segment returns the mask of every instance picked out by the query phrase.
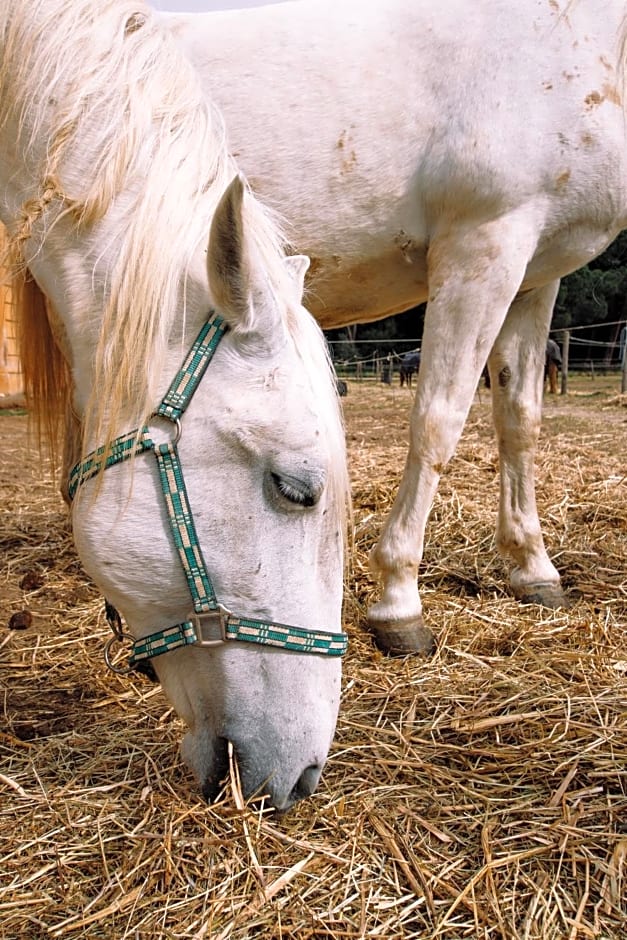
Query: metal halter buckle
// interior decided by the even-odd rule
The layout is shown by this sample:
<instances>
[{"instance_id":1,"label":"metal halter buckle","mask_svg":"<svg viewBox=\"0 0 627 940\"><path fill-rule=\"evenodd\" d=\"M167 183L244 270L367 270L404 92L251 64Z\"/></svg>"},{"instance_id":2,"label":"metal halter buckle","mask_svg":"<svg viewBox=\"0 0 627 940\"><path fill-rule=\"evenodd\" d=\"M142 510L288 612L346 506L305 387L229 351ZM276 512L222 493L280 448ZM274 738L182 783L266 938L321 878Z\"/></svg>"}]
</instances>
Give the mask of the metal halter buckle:
<instances>
[{"instance_id":1,"label":"metal halter buckle","mask_svg":"<svg viewBox=\"0 0 627 940\"><path fill-rule=\"evenodd\" d=\"M193 645L208 648L219 646L228 641L227 628L227 623L228 619L231 615L230 611L219 602L216 609L212 611L198 613L192 612L187 619L192 623L196 631L198 638ZM207 626L214 629L214 635L206 636L206 630ZM215 636L216 631L220 636Z\"/></svg>"}]
</instances>

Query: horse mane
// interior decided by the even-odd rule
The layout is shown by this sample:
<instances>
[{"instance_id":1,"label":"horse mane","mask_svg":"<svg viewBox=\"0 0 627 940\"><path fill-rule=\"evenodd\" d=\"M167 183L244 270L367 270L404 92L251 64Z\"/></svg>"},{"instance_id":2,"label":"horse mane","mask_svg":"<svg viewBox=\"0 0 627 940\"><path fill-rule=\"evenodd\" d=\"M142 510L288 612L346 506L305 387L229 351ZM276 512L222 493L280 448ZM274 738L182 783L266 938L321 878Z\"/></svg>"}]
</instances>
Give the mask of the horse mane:
<instances>
[{"instance_id":1,"label":"horse mane","mask_svg":"<svg viewBox=\"0 0 627 940\"><path fill-rule=\"evenodd\" d=\"M24 269L61 219L85 237L95 230L115 201L124 203L123 218L114 247L98 246L107 253L106 296L95 360L94 389L84 415L85 436L107 441L124 405L134 401L138 421L152 410L164 356L175 322L186 315L185 281L199 248L205 246L216 204L237 170L228 152L222 118L204 99L195 70L144 0L28 0L7 0L0 13L4 49L0 72L0 132L10 120L18 129L17 147L31 163L36 140L48 140L40 164L29 167L39 191L22 206L20 215L10 227L12 253ZM246 201L251 230L271 281L278 287L284 283L284 239L276 218L251 197ZM47 374L44 344L28 339L25 352L32 377ZM52 394L57 373L31 387L41 407Z\"/></svg>"},{"instance_id":2,"label":"horse mane","mask_svg":"<svg viewBox=\"0 0 627 940\"><path fill-rule=\"evenodd\" d=\"M65 353L60 347L50 322L55 319L47 299L24 267L12 259L5 228L0 225L0 270L11 297L11 304L17 316L17 347L23 390L29 412L35 416L37 435L40 446L45 439L48 443L53 464L58 462L62 429L71 408L72 385L70 368Z\"/></svg>"},{"instance_id":3,"label":"horse mane","mask_svg":"<svg viewBox=\"0 0 627 940\"><path fill-rule=\"evenodd\" d=\"M178 320L178 336L186 319L188 277L200 249L204 249L217 203L238 169L228 151L222 116L204 97L197 74L174 39L144 0L9 0L4 0L0 12L3 54L0 66L0 132L17 127L16 151L26 162L37 189L10 226L12 254L21 272L22 357L31 400L42 414L53 440L59 427L58 412L69 404L70 376L45 313L45 301L25 270L60 221L81 237L94 267L106 255L105 302L95 356L93 390L83 415L82 453L93 442L109 444L123 410L134 403L134 420L140 423L154 410L165 353ZM278 218L250 195L245 202L249 230L272 289L281 296L289 296L284 237ZM330 389L334 378L321 332L296 311L286 311L286 324L317 393L326 372ZM327 417L333 438L335 483L345 504L348 489L344 456L342 425L336 396L328 393ZM103 245L97 239L98 227L114 204L122 219L113 245ZM44 154L35 165L35 153Z\"/></svg>"},{"instance_id":4,"label":"horse mane","mask_svg":"<svg viewBox=\"0 0 627 940\"><path fill-rule=\"evenodd\" d=\"M51 314L48 300L27 271L13 279L12 290L19 316L18 325L18 347L23 379L27 408L34 417L39 445L45 440L48 444L53 466L58 464L61 451L61 439L68 419L71 413L72 383L68 361L59 346L51 325Z\"/></svg>"}]
</instances>

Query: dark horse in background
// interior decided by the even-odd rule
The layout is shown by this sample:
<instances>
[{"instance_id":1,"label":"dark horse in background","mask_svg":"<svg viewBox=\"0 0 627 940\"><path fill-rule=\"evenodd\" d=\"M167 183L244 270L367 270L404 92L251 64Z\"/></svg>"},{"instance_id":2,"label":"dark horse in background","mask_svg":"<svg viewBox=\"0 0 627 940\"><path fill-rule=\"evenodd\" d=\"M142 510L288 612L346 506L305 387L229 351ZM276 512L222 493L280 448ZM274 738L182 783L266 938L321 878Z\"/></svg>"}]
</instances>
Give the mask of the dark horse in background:
<instances>
[{"instance_id":1,"label":"dark horse in background","mask_svg":"<svg viewBox=\"0 0 627 940\"><path fill-rule=\"evenodd\" d=\"M562 364L562 358L560 348L556 341L549 338L546 345L544 374L545 384L548 377L549 383L549 390L551 394L557 394L557 376ZM490 377L487 364L482 372L484 383L486 388L490 389Z\"/></svg>"},{"instance_id":2,"label":"dark horse in background","mask_svg":"<svg viewBox=\"0 0 627 940\"><path fill-rule=\"evenodd\" d=\"M400 384L402 388L406 384L408 388L412 388L412 382L413 376L419 369L421 356L419 350L414 350L403 355L400 364Z\"/></svg>"},{"instance_id":3,"label":"dark horse in background","mask_svg":"<svg viewBox=\"0 0 627 940\"><path fill-rule=\"evenodd\" d=\"M547 341L545 361L545 385L548 378L550 394L557 394L558 389L557 384L557 377L562 365L562 358L559 346L555 340L549 338Z\"/></svg>"}]
</instances>

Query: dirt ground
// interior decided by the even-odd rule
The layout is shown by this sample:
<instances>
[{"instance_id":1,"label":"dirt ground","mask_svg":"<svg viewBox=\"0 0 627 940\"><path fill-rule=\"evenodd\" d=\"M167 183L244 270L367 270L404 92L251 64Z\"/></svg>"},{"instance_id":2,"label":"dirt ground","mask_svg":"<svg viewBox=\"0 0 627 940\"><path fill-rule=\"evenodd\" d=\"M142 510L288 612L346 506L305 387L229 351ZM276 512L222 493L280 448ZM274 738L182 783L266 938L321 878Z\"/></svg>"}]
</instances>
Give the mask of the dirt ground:
<instances>
[{"instance_id":1,"label":"dirt ground","mask_svg":"<svg viewBox=\"0 0 627 940\"><path fill-rule=\"evenodd\" d=\"M378 591L368 572L367 556L393 498L404 465L411 397L406 389L351 381L344 404L355 507L354 544L346 587L345 624L350 637L337 739L317 793L282 818L241 806L232 776L214 807L203 805L177 752L182 729L157 686L109 674L101 659L107 630L98 593L83 574L73 549L65 508L49 465L28 446L26 416L0 412L0 939L15 940L55 937L148 940L183 938L295 940L506 938L510 940L622 940L627 922L627 481L627 402L618 394L620 377L572 378L569 396L546 396L538 462L538 504L547 545L573 606L552 612L516 604L507 592L506 570L493 545L499 476L487 391L478 392L456 456L443 476L428 527L421 586L426 618L439 639L434 659L385 660L364 630L365 610ZM8 629L16 613L25 629Z\"/></svg>"}]
</instances>

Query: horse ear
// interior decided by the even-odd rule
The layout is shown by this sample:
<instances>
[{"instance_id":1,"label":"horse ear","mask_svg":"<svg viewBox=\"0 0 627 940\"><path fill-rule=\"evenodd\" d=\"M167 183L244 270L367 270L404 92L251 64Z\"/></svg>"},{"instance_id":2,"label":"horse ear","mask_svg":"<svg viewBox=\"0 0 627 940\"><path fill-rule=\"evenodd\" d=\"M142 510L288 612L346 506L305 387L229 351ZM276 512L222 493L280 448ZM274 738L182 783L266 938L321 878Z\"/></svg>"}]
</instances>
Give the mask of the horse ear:
<instances>
[{"instance_id":1,"label":"horse ear","mask_svg":"<svg viewBox=\"0 0 627 940\"><path fill-rule=\"evenodd\" d=\"M207 264L210 291L214 302L221 313L231 326L242 326L245 330L252 317L251 302L249 287L250 275L248 261L245 252L245 238L243 217L244 183L242 177L238 175L232 181L222 196L213 217L209 240Z\"/></svg>"},{"instance_id":2,"label":"horse ear","mask_svg":"<svg viewBox=\"0 0 627 940\"><path fill-rule=\"evenodd\" d=\"M310 259L305 255L293 255L285 257L285 265L295 286L297 301L301 303L304 290L304 281L306 273L310 265Z\"/></svg>"},{"instance_id":3,"label":"horse ear","mask_svg":"<svg viewBox=\"0 0 627 940\"><path fill-rule=\"evenodd\" d=\"M275 299L247 232L245 180L238 174L228 186L220 200L212 221L209 240L207 265L210 293L217 310L241 339L243 349L269 352L284 340L281 319Z\"/></svg>"}]
</instances>

